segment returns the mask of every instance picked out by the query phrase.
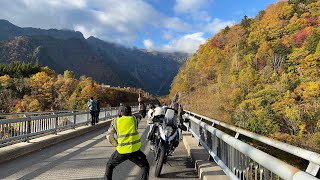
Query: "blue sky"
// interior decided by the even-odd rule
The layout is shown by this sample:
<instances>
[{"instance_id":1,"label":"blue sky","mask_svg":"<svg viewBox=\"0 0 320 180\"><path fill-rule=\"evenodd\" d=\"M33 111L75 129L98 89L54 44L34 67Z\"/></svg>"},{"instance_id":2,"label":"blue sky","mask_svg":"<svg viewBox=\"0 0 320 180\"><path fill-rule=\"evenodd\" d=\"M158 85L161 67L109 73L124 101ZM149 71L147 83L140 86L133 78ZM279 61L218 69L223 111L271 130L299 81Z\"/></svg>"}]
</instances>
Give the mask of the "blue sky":
<instances>
[{"instance_id":1,"label":"blue sky","mask_svg":"<svg viewBox=\"0 0 320 180\"><path fill-rule=\"evenodd\" d=\"M42 0L0 0L0 19L6 19L15 24L22 27L34 27L47 29L51 28L64 29L70 29L80 31L84 34L84 37L95 36L104 40L121 44L131 47L132 46L153 50L166 51L180 51L192 53L196 51L199 45L203 43L225 26L240 22L244 15L254 17L259 11L265 9L268 5L278 0Z\"/></svg>"}]
</instances>

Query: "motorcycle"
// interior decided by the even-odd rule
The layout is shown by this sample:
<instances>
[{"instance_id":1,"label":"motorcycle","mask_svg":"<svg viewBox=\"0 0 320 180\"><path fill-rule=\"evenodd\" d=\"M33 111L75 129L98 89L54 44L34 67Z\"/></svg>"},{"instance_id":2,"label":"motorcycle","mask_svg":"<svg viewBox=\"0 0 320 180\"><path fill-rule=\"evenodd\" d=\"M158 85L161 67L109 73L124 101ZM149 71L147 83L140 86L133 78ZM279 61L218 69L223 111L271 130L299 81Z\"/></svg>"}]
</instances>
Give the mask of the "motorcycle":
<instances>
[{"instance_id":1,"label":"motorcycle","mask_svg":"<svg viewBox=\"0 0 320 180\"><path fill-rule=\"evenodd\" d=\"M175 110L167 108L166 112L164 117L161 117L153 118L154 125L157 126L154 128L153 139L153 143L155 147L154 149L156 165L155 172L155 177L159 177L164 163L165 165L169 156L173 153L176 147L178 146L181 135L181 133L180 129L184 129L177 125L174 112L174 111Z\"/></svg>"}]
</instances>

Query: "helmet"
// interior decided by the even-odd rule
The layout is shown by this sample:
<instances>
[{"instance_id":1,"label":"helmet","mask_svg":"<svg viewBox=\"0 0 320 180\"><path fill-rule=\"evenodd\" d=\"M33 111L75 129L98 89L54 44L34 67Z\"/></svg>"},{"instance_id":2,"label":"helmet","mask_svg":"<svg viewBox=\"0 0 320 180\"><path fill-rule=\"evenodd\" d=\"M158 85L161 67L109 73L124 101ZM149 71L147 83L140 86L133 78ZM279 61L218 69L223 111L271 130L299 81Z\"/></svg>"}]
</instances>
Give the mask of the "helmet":
<instances>
[{"instance_id":1,"label":"helmet","mask_svg":"<svg viewBox=\"0 0 320 180\"><path fill-rule=\"evenodd\" d=\"M160 116L164 116L165 114L165 109L160 107L156 107L154 110L153 116L155 117Z\"/></svg>"}]
</instances>

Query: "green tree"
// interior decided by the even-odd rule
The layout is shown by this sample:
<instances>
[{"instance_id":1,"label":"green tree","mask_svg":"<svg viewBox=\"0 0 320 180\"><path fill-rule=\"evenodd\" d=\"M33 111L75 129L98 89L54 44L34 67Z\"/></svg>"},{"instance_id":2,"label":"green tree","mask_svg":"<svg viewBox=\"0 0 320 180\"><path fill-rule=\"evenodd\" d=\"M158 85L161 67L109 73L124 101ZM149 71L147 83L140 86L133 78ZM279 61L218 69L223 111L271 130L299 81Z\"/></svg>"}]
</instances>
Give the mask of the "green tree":
<instances>
[{"instance_id":1,"label":"green tree","mask_svg":"<svg viewBox=\"0 0 320 180\"><path fill-rule=\"evenodd\" d=\"M251 23L251 19L249 18L247 18L249 17L245 15L241 21L241 23L240 23L243 28L249 28Z\"/></svg>"},{"instance_id":2,"label":"green tree","mask_svg":"<svg viewBox=\"0 0 320 180\"><path fill-rule=\"evenodd\" d=\"M316 52L317 46L319 44L320 40L320 33L318 31L314 30L315 31L312 31L311 35L307 38L306 43L306 48L309 52L314 53Z\"/></svg>"},{"instance_id":3,"label":"green tree","mask_svg":"<svg viewBox=\"0 0 320 180\"><path fill-rule=\"evenodd\" d=\"M65 70L64 73L64 78L75 78L75 75L73 71Z\"/></svg>"}]
</instances>

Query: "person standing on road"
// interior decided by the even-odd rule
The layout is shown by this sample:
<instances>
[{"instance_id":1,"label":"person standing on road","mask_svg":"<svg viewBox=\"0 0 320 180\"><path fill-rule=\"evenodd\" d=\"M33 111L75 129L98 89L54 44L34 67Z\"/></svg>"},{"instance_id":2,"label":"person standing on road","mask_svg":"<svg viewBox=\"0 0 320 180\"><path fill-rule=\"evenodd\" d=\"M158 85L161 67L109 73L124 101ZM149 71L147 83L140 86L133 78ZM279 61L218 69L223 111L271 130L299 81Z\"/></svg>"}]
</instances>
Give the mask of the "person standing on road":
<instances>
[{"instance_id":1,"label":"person standing on road","mask_svg":"<svg viewBox=\"0 0 320 180\"><path fill-rule=\"evenodd\" d=\"M112 145L116 147L116 151L113 153L108 161L106 166L105 179L112 180L112 176L114 168L126 160L130 160L141 168L143 172L141 176L141 180L146 180L149 176L149 164L147 160L146 155L140 150L141 146L140 136L138 132L138 122L136 118L132 114L130 106L120 106L119 111L119 118L112 121L107 133L107 138ZM116 134L117 140L115 137Z\"/></svg>"},{"instance_id":2,"label":"person standing on road","mask_svg":"<svg viewBox=\"0 0 320 180\"><path fill-rule=\"evenodd\" d=\"M100 107L100 101L98 100L96 101L96 105L97 109L96 107L96 112L95 115L96 113L95 122L98 123L99 121Z\"/></svg>"},{"instance_id":3,"label":"person standing on road","mask_svg":"<svg viewBox=\"0 0 320 180\"><path fill-rule=\"evenodd\" d=\"M139 105L140 111L139 110L140 113L142 118L145 118L146 114L146 106L144 102L143 101L139 101Z\"/></svg>"},{"instance_id":4,"label":"person standing on road","mask_svg":"<svg viewBox=\"0 0 320 180\"><path fill-rule=\"evenodd\" d=\"M95 125L96 121L96 110L97 106L96 108L96 103L93 98L94 97L90 97L90 99L87 103L87 105L90 111L91 119L91 125Z\"/></svg>"},{"instance_id":5,"label":"person standing on road","mask_svg":"<svg viewBox=\"0 0 320 180\"><path fill-rule=\"evenodd\" d=\"M138 100L139 104L139 112L141 116L141 120L143 118L145 118L146 114L146 106L142 99L141 95L139 94Z\"/></svg>"}]
</instances>

